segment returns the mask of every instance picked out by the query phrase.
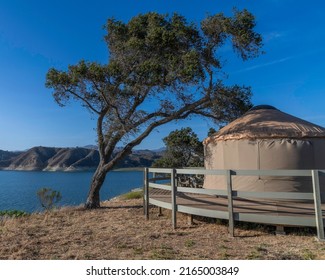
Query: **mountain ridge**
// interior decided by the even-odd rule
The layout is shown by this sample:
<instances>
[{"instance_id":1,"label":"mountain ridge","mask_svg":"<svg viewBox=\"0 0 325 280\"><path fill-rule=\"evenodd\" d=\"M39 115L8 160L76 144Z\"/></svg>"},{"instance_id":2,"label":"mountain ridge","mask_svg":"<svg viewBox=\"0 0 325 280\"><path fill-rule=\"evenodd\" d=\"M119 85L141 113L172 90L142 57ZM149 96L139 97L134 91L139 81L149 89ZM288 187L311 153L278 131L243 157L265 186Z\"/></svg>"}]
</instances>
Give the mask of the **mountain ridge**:
<instances>
[{"instance_id":1,"label":"mountain ridge","mask_svg":"<svg viewBox=\"0 0 325 280\"><path fill-rule=\"evenodd\" d=\"M82 171L95 170L99 162L99 153L97 149L83 147L67 148L49 147L37 146L26 151L18 152L13 152L0 150L0 170L10 170L33 171ZM116 167L116 168L139 167L150 167L153 161L161 157L162 152L146 150L135 150L134 152L120 161Z\"/></svg>"}]
</instances>

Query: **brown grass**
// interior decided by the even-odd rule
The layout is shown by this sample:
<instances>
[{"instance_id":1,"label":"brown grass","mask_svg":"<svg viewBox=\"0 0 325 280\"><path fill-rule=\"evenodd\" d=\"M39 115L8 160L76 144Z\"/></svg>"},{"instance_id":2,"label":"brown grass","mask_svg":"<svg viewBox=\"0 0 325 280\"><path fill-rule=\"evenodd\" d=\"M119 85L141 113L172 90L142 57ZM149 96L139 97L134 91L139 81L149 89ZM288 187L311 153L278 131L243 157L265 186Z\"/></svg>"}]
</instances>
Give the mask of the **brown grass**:
<instances>
[{"instance_id":1,"label":"brown grass","mask_svg":"<svg viewBox=\"0 0 325 280\"><path fill-rule=\"evenodd\" d=\"M236 226L236 238L230 238L227 233L227 223L203 219L194 219L195 224L191 226L187 225L187 216L178 213L178 230L173 230L171 226L170 211L163 209L163 215L158 217L158 208L152 208L149 222L144 219L141 199L134 200L114 200L104 203L101 209L86 211L80 208L66 208L56 211L0 221L0 259L325 259L325 244L315 241L315 231L298 233L293 230L285 236L275 236L272 227L252 227L246 225Z\"/></svg>"}]
</instances>

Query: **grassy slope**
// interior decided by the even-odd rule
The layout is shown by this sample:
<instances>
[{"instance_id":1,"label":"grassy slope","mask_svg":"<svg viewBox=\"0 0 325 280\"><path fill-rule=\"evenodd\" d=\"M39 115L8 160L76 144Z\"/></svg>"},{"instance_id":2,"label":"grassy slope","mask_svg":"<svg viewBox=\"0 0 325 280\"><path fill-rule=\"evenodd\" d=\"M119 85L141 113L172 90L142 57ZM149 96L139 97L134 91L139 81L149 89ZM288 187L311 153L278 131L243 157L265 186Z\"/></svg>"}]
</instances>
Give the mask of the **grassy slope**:
<instances>
[{"instance_id":1,"label":"grassy slope","mask_svg":"<svg viewBox=\"0 0 325 280\"><path fill-rule=\"evenodd\" d=\"M142 199L124 200L120 198L103 203L103 208L90 211L86 211L79 208L67 208L48 213L38 214L12 219L5 219L0 222L0 259L325 259L325 244L315 241L314 232L302 235L290 233L285 236L274 236L273 232L266 228L247 229L242 226L235 231L237 238L228 238L226 224L199 220L195 220L195 225L189 226L185 215L178 214L178 230L172 230L171 226L170 211L164 209L163 216L158 217L156 208L151 209L150 221L146 221L143 216Z\"/></svg>"}]
</instances>

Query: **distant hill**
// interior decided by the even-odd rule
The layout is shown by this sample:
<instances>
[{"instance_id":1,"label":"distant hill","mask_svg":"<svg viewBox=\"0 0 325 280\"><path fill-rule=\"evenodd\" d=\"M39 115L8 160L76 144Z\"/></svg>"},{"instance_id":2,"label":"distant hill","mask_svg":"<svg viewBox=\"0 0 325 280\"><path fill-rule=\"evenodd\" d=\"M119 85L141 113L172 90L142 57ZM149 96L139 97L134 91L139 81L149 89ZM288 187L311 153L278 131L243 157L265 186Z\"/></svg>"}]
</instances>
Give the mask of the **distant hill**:
<instances>
[{"instance_id":1,"label":"distant hill","mask_svg":"<svg viewBox=\"0 0 325 280\"><path fill-rule=\"evenodd\" d=\"M83 148L91 149L98 150L98 146L96 145L85 145L87 146L83 146Z\"/></svg>"},{"instance_id":2,"label":"distant hill","mask_svg":"<svg viewBox=\"0 0 325 280\"><path fill-rule=\"evenodd\" d=\"M73 171L94 170L97 166L99 162L99 154L96 149L82 148L79 147L75 148L65 148L43 147L34 147L26 151L20 152L12 152L0 150L0 170L14 170L37 171ZM150 167L153 161L161 157L161 152L156 152L148 150L135 150L133 153L120 162L116 168L139 167Z\"/></svg>"},{"instance_id":3,"label":"distant hill","mask_svg":"<svg viewBox=\"0 0 325 280\"><path fill-rule=\"evenodd\" d=\"M10 165L12 159L16 157L21 153L19 152L13 152L0 150L0 169L9 165Z\"/></svg>"}]
</instances>

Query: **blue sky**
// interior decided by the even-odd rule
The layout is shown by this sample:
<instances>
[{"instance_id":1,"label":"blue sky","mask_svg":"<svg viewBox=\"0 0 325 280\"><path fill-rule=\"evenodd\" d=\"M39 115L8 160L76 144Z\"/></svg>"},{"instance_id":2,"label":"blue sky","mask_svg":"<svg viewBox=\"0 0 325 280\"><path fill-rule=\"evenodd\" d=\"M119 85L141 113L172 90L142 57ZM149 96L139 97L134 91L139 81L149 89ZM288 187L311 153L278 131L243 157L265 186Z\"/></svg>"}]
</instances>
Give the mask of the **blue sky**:
<instances>
[{"instance_id":1,"label":"blue sky","mask_svg":"<svg viewBox=\"0 0 325 280\"><path fill-rule=\"evenodd\" d=\"M199 22L208 14L223 12L230 16L233 7L240 9L246 8L256 16L257 25L256 30L263 35L265 54L256 59L244 63L235 57L226 62L225 70L229 75L228 82L248 85L252 87L254 104L270 104L281 110L325 127L325 16L325 2L318 0L311 1L291 0L237 0L168 0L68 1L36 1L0 0L0 150L21 150L40 145L45 146L70 147L96 143L95 122L86 110L75 104L61 108L54 101L51 95L51 91L44 86L46 73L51 66L64 70L70 64L74 64L82 59L104 63L108 60L108 53L103 38L105 33L102 27L109 16L125 21L138 14L153 11L164 13L178 12L183 15L190 21ZM152 149L163 146L161 139L174 129L190 125L202 140L206 136L208 128L214 124L200 118L166 125L160 128L138 147Z\"/></svg>"}]
</instances>

